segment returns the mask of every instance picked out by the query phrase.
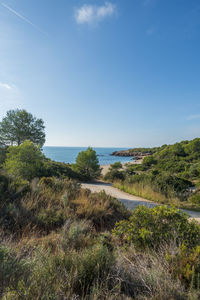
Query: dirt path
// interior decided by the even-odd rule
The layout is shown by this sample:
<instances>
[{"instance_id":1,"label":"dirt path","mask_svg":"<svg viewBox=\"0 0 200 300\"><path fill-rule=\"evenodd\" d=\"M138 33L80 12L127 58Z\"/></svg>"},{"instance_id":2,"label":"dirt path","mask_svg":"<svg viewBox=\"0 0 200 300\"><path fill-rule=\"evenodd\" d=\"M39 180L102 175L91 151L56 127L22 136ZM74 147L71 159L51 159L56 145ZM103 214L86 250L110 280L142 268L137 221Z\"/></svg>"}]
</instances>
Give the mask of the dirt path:
<instances>
[{"instance_id":1,"label":"dirt path","mask_svg":"<svg viewBox=\"0 0 200 300\"><path fill-rule=\"evenodd\" d=\"M154 207L160 204L154 203L146 199L129 194L122 191L118 189L113 187L111 184L103 182L97 182L95 183L83 183L81 187L89 189L93 192L99 192L104 190L107 194L112 196L116 198L120 201L124 203L127 208L132 209L136 208L136 206L140 205L144 205L151 208ZM199 223L200 221L200 212L198 212L187 210L182 210L185 212L192 218L196 219Z\"/></svg>"}]
</instances>

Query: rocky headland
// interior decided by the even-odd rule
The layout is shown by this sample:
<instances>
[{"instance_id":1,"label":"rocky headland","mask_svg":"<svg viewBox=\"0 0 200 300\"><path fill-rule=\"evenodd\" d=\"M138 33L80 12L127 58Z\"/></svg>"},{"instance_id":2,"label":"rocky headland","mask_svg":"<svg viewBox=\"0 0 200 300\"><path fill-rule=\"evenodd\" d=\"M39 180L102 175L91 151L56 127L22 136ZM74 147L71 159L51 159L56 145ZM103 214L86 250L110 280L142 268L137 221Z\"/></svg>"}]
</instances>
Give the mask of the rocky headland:
<instances>
[{"instance_id":1,"label":"rocky headland","mask_svg":"<svg viewBox=\"0 0 200 300\"><path fill-rule=\"evenodd\" d=\"M141 160L145 157L149 155L151 155L151 153L147 152L141 152L126 150L122 150L120 151L115 151L110 155L114 156L129 157L133 157L134 160Z\"/></svg>"}]
</instances>

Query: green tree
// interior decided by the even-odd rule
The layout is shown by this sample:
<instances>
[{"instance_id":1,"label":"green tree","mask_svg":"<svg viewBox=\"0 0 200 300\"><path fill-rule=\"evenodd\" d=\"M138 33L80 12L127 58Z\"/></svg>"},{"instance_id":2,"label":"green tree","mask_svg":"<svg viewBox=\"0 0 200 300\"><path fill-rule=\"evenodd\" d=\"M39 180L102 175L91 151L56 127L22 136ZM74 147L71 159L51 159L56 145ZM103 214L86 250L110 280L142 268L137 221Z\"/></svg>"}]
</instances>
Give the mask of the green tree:
<instances>
[{"instance_id":1,"label":"green tree","mask_svg":"<svg viewBox=\"0 0 200 300\"><path fill-rule=\"evenodd\" d=\"M88 180L95 178L96 178L101 175L101 170L97 156L95 151L90 147L88 147L88 149L79 153L76 159L75 169L79 174L80 172L81 176Z\"/></svg>"},{"instance_id":2,"label":"green tree","mask_svg":"<svg viewBox=\"0 0 200 300\"><path fill-rule=\"evenodd\" d=\"M6 155L6 159L4 165L3 163L3 167L7 172L8 174L16 178L21 178L26 180L30 180L41 175L42 173L44 164L43 163L45 158L38 145L37 147L33 142L27 140L19 146L10 146Z\"/></svg>"},{"instance_id":3,"label":"green tree","mask_svg":"<svg viewBox=\"0 0 200 300\"><path fill-rule=\"evenodd\" d=\"M29 140L38 145L42 146L45 142L44 123L42 119L38 119L31 114L25 110L21 110L17 109L8 111L6 115L0 123L0 145L8 146L13 145L19 145L25 141Z\"/></svg>"}]
</instances>

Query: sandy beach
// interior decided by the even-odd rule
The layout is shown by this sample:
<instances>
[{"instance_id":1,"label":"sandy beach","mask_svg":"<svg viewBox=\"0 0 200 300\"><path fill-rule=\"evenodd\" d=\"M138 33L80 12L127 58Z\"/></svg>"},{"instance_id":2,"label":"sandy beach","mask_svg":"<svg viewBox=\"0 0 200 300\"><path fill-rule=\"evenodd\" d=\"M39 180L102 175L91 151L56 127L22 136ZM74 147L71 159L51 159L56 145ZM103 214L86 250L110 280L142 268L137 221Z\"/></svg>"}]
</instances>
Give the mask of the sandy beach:
<instances>
[{"instance_id":1,"label":"sandy beach","mask_svg":"<svg viewBox=\"0 0 200 300\"><path fill-rule=\"evenodd\" d=\"M126 167L126 165L128 165L141 164L143 160L144 157L140 159L134 161L134 160L130 162L126 163L122 163L122 169L125 169ZM110 164L106 165L101 165L102 171L101 173L104 177L107 172L108 172L110 165Z\"/></svg>"}]
</instances>

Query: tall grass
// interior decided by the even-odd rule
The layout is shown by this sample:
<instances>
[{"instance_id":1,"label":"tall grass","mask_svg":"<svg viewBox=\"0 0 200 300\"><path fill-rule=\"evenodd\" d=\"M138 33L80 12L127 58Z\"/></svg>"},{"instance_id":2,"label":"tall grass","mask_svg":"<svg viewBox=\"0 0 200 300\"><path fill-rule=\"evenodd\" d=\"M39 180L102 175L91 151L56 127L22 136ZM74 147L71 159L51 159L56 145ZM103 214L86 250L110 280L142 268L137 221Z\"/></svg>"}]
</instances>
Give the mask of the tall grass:
<instances>
[{"instance_id":1,"label":"tall grass","mask_svg":"<svg viewBox=\"0 0 200 300\"><path fill-rule=\"evenodd\" d=\"M60 179L50 178L39 181L35 180L25 195L14 200L5 199L0 216L0 276L0 299L7 300L66 300L70 299L83 300L119 299L123 300L138 299L190 299L198 299L198 290L188 289L181 279L182 270L185 266L185 254L176 259L177 248L174 248L166 258L166 248L160 252L140 252L130 245L121 246L112 234L111 230L117 222L123 219L128 219L131 213L116 199L103 193L91 193L87 190L82 190L78 183ZM195 256L196 262L200 261ZM175 273L180 274L180 279ZM189 259L194 260L192 255Z\"/></svg>"},{"instance_id":2,"label":"tall grass","mask_svg":"<svg viewBox=\"0 0 200 300\"><path fill-rule=\"evenodd\" d=\"M137 196L156 202L163 204L168 204L179 208L186 209L190 209L196 211L200 211L199 204L197 203L193 203L186 201L180 201L180 199L179 198L174 196L173 193L168 192L168 196L166 196L160 192L155 190L149 183L136 182L134 183L128 183L125 181L113 181L113 186L123 191L133 195Z\"/></svg>"},{"instance_id":3,"label":"tall grass","mask_svg":"<svg viewBox=\"0 0 200 300\"><path fill-rule=\"evenodd\" d=\"M83 299L87 300L92 299L130 299L161 299L165 300L172 299L198 299L199 295L199 291L190 286L187 290L174 272L170 260L166 259L166 253L171 254L174 258L178 250L175 246L166 245L156 252L139 252L132 246L124 248L114 247L110 247L106 235L101 237L92 235L86 229L85 236L90 235L90 243L86 243L79 249L75 248L81 235L74 235L73 238L75 242L66 248L63 240L66 236L66 228L62 228L65 232L64 237L62 232L56 236L52 234L47 237L41 237L39 245L37 239L32 243L32 247L24 252L25 243L17 244L15 250L10 251L10 245L5 246L0 248L0 268L1 272L0 281L0 294L2 300L63 299ZM56 247L47 247L47 238L48 240L48 245L56 245ZM82 225L75 223L69 227Z\"/></svg>"},{"instance_id":4,"label":"tall grass","mask_svg":"<svg viewBox=\"0 0 200 300\"><path fill-rule=\"evenodd\" d=\"M82 194L81 196L73 201L72 202L75 208L76 214L79 218L83 218L92 221L94 225L97 230L109 229L113 228L118 219L126 219L130 216L130 212L126 209L124 205L116 199L108 195L104 191L99 193L94 193L86 196Z\"/></svg>"},{"instance_id":5,"label":"tall grass","mask_svg":"<svg viewBox=\"0 0 200 300\"><path fill-rule=\"evenodd\" d=\"M118 188L128 193L145 198L149 200L155 201L161 203L165 203L165 204L169 203L174 204L178 202L178 198L175 197L171 195L170 197L167 197L159 192L154 190L150 184L146 183L139 182L133 183L128 183L120 181L115 181L113 185Z\"/></svg>"}]
</instances>

